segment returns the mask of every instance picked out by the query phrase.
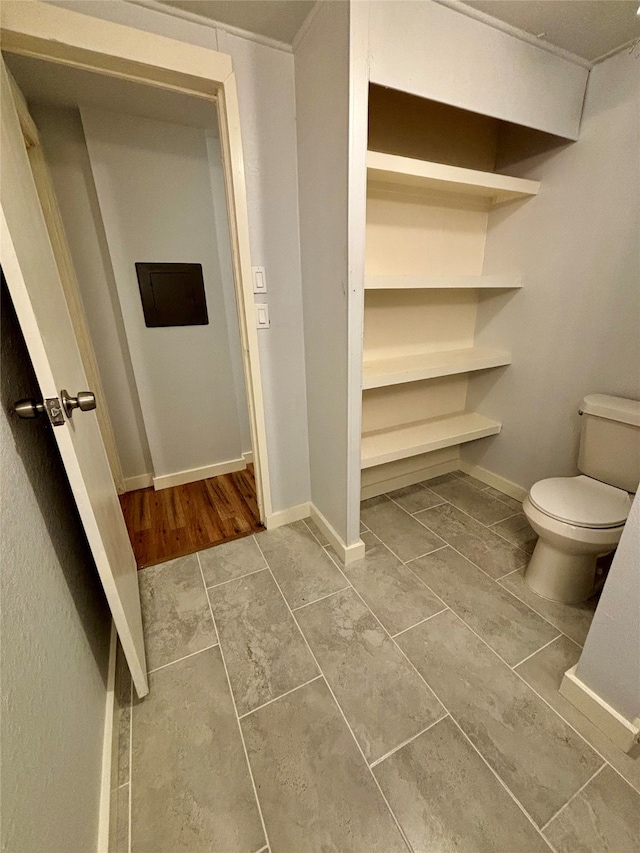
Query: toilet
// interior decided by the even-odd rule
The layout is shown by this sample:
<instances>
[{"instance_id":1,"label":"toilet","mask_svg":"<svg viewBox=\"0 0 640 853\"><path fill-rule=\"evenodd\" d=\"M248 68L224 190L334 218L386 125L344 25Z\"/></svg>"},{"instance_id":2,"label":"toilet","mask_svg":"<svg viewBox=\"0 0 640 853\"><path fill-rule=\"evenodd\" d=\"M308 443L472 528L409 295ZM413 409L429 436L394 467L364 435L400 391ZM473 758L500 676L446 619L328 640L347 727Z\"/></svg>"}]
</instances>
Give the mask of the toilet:
<instances>
[{"instance_id":1,"label":"toilet","mask_svg":"<svg viewBox=\"0 0 640 853\"><path fill-rule=\"evenodd\" d=\"M539 538L524 576L525 582L533 592L547 599L565 603L576 603L586 600L593 593L597 558L614 550L620 539L640 478L640 401L598 394L585 396L580 407L581 429L578 463L579 476L544 479L533 485L523 503L523 512Z\"/></svg>"}]
</instances>

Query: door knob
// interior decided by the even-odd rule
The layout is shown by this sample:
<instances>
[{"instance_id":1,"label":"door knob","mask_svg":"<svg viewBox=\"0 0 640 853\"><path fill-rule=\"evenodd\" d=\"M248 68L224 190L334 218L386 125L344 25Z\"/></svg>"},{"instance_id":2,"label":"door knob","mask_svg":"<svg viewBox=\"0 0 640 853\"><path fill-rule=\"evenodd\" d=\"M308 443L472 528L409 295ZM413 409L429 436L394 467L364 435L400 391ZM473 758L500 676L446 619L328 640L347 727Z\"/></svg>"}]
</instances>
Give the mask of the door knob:
<instances>
[{"instance_id":1,"label":"door knob","mask_svg":"<svg viewBox=\"0 0 640 853\"><path fill-rule=\"evenodd\" d=\"M38 402L29 398L27 399L21 399L14 404L14 409L17 415L21 418L30 419L35 418L46 410L43 402Z\"/></svg>"},{"instance_id":2,"label":"door knob","mask_svg":"<svg viewBox=\"0 0 640 853\"><path fill-rule=\"evenodd\" d=\"M70 396L66 390L62 388L60 397L62 404L68 418L72 418L73 410L78 409L81 411L89 411L96 408L96 401L94 393L89 391L78 392L76 397Z\"/></svg>"}]
</instances>

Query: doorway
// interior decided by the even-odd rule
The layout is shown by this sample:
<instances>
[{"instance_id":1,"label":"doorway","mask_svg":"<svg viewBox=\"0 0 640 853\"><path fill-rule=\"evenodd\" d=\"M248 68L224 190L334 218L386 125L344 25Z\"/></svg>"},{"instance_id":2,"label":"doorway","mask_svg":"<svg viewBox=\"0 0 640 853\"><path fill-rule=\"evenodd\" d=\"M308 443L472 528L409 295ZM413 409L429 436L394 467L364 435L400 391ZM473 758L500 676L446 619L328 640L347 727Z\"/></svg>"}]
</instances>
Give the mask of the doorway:
<instances>
[{"instance_id":1,"label":"doorway","mask_svg":"<svg viewBox=\"0 0 640 853\"><path fill-rule=\"evenodd\" d=\"M254 440L243 355L218 117L215 100L192 97L40 59L7 54L6 62L27 102L47 164L77 280L113 440L112 471L138 568L179 557L263 529L261 478L254 475ZM169 322L160 328L149 326L141 299L142 283L135 278L139 262L172 265L187 263L201 270L205 318L190 326Z\"/></svg>"}]
</instances>

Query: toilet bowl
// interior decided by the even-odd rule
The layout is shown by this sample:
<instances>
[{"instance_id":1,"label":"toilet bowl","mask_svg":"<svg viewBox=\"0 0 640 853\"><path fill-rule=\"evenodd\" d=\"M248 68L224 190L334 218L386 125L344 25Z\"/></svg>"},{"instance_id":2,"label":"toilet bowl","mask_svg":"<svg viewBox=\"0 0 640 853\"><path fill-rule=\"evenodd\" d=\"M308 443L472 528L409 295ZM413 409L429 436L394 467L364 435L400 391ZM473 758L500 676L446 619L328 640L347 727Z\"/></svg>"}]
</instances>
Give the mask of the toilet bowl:
<instances>
[{"instance_id":1,"label":"toilet bowl","mask_svg":"<svg viewBox=\"0 0 640 853\"><path fill-rule=\"evenodd\" d=\"M539 538L524 575L524 580L531 590L544 598L565 603L577 603L585 600L593 593L597 558L615 549L620 539L632 503L631 493L636 492L640 478L640 401L600 394L591 394L583 399L580 408L581 421L578 463L579 476L543 479L533 485L523 504L523 512Z\"/></svg>"},{"instance_id":2,"label":"toilet bowl","mask_svg":"<svg viewBox=\"0 0 640 853\"><path fill-rule=\"evenodd\" d=\"M565 603L576 603L586 600L593 592L597 558L614 550L619 542L631 504L631 498L627 492L584 476L569 478L553 478L536 483L525 499L522 510L539 538L525 573L525 583L536 593L545 598Z\"/></svg>"}]
</instances>

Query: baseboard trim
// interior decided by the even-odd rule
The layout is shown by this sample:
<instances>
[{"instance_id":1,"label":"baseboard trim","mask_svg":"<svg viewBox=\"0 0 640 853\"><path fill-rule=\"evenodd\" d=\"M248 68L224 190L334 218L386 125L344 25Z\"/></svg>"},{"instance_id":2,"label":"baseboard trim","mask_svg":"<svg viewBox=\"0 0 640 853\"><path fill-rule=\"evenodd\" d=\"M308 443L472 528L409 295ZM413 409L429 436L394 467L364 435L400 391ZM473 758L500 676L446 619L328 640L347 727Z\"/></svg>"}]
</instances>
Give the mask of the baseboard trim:
<instances>
[{"instance_id":1,"label":"baseboard trim","mask_svg":"<svg viewBox=\"0 0 640 853\"><path fill-rule=\"evenodd\" d=\"M625 718L576 676L576 671L578 663L565 673L559 689L560 694L572 704L617 746L625 752L629 752L640 739L640 722L637 718L633 723Z\"/></svg>"},{"instance_id":2,"label":"baseboard trim","mask_svg":"<svg viewBox=\"0 0 640 853\"><path fill-rule=\"evenodd\" d=\"M153 474L143 474L128 478L124 478L124 493L129 492L149 487L153 485Z\"/></svg>"},{"instance_id":3,"label":"baseboard trim","mask_svg":"<svg viewBox=\"0 0 640 853\"><path fill-rule=\"evenodd\" d=\"M364 485L361 488L361 500L363 500L415 484L427 479L449 473L460 468L460 460L456 459L425 467Z\"/></svg>"},{"instance_id":4,"label":"baseboard trim","mask_svg":"<svg viewBox=\"0 0 640 853\"><path fill-rule=\"evenodd\" d=\"M519 501L523 501L527 494L528 490L513 482L481 467L466 462L460 458L457 466L461 471L510 496Z\"/></svg>"},{"instance_id":5,"label":"baseboard trim","mask_svg":"<svg viewBox=\"0 0 640 853\"><path fill-rule=\"evenodd\" d=\"M351 545L347 545L320 511L319 511L312 502L309 506L309 514L311 518L327 538L334 549L339 559L343 565L348 565L365 557L365 547L364 542L360 539L355 543Z\"/></svg>"},{"instance_id":6,"label":"baseboard trim","mask_svg":"<svg viewBox=\"0 0 640 853\"><path fill-rule=\"evenodd\" d=\"M112 619L111 626L107 683L105 705L105 715L103 740L100 797L97 849L98 853L108 853L109 847L109 831L110 821L112 760L113 744L113 727L115 696L116 657L117 643L117 634L115 628L115 624Z\"/></svg>"},{"instance_id":7,"label":"baseboard trim","mask_svg":"<svg viewBox=\"0 0 640 853\"><path fill-rule=\"evenodd\" d=\"M304 519L309 517L310 512L309 508L310 504L306 502L283 510L272 513L265 518L265 525L268 530L274 529L287 524Z\"/></svg>"},{"instance_id":8,"label":"baseboard trim","mask_svg":"<svg viewBox=\"0 0 640 853\"><path fill-rule=\"evenodd\" d=\"M153 477L153 486L155 490L160 490L171 487L201 480L245 469L247 464L244 458L242 457L211 465L190 469L170 474Z\"/></svg>"},{"instance_id":9,"label":"baseboard trim","mask_svg":"<svg viewBox=\"0 0 640 853\"><path fill-rule=\"evenodd\" d=\"M254 456L253 451L247 451L249 452L244 452L243 451L242 456L244 460L247 465L253 463Z\"/></svg>"}]
</instances>

